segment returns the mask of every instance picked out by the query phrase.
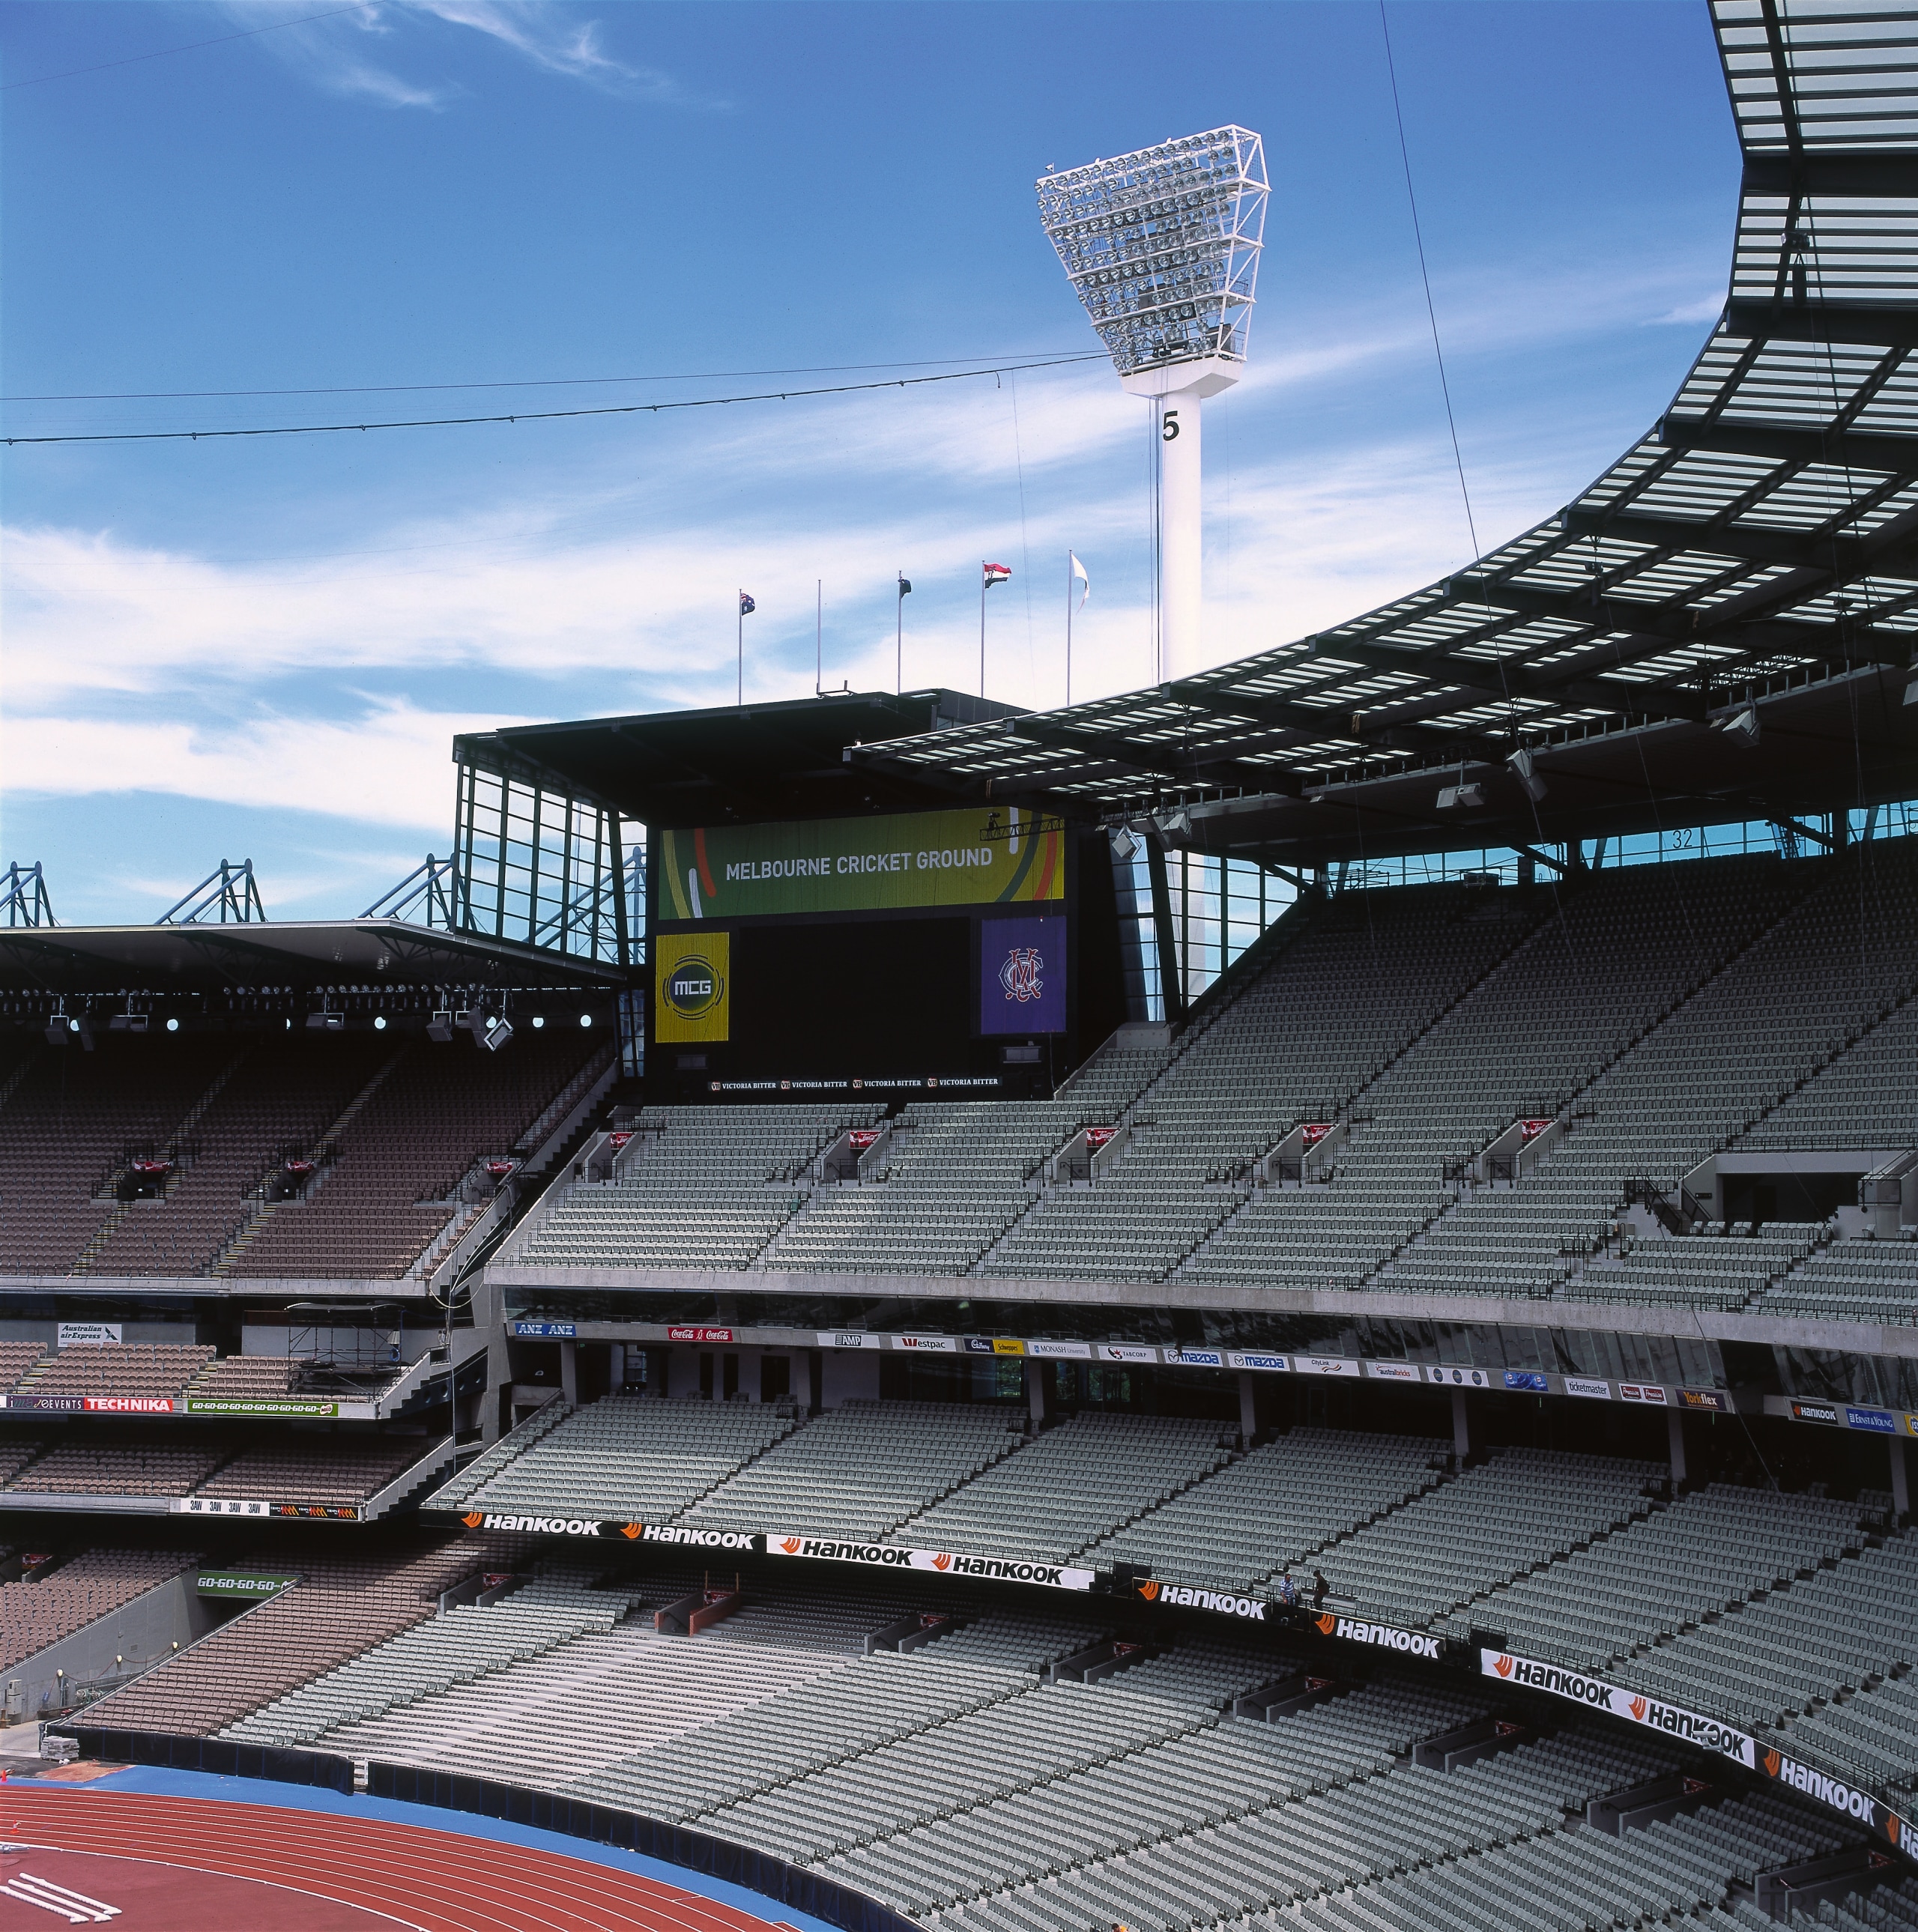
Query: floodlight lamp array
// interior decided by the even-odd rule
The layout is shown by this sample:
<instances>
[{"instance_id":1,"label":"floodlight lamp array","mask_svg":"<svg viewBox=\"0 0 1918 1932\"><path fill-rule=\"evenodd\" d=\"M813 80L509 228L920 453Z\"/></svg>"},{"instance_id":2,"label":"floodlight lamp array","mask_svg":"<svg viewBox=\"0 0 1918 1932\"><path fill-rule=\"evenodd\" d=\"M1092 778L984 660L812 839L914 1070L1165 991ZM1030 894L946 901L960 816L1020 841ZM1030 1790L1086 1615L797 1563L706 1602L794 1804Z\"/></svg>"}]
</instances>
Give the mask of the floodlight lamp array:
<instances>
[{"instance_id":1,"label":"floodlight lamp array","mask_svg":"<svg viewBox=\"0 0 1918 1932\"><path fill-rule=\"evenodd\" d=\"M1171 363L1211 358L1244 361L1268 192L1260 136L1233 124L1039 178L1036 184L1042 221L1079 298L1121 376Z\"/></svg>"}]
</instances>

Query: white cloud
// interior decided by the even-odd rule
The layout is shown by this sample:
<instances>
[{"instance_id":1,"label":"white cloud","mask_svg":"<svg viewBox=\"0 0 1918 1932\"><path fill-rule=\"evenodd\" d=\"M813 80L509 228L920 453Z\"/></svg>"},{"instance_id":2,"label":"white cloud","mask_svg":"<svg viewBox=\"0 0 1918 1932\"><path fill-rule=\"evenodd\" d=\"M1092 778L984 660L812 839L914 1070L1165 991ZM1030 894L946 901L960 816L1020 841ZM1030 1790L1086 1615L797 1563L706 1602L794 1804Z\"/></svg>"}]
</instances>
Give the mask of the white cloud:
<instances>
[{"instance_id":1,"label":"white cloud","mask_svg":"<svg viewBox=\"0 0 1918 1932\"><path fill-rule=\"evenodd\" d=\"M1725 298L1722 294L1715 293L1680 304L1649 320L1647 326L1693 325L1715 322L1724 310Z\"/></svg>"},{"instance_id":2,"label":"white cloud","mask_svg":"<svg viewBox=\"0 0 1918 1932\"><path fill-rule=\"evenodd\" d=\"M638 94L656 99L682 99L682 92L671 76L622 62L608 54L602 46L599 22L568 23L552 6L524 4L524 0L411 0L415 8L449 23L470 28L497 40L547 70L584 79L623 94Z\"/></svg>"},{"instance_id":3,"label":"white cloud","mask_svg":"<svg viewBox=\"0 0 1918 1932\"><path fill-rule=\"evenodd\" d=\"M431 25L476 32L509 49L536 67L621 95L692 106L713 104L695 100L666 73L620 60L605 50L599 22L572 20L557 8L516 0L407 0L407 4L378 5L290 25L257 44L327 92L394 106L439 110L467 90L451 80L417 81L395 70L403 55L415 64L436 58L438 51L426 38ZM257 28L257 9L229 0L227 12ZM385 44L386 63L368 57L369 43ZM413 28L402 46L402 31Z\"/></svg>"},{"instance_id":4,"label":"white cloud","mask_svg":"<svg viewBox=\"0 0 1918 1932\"><path fill-rule=\"evenodd\" d=\"M56 797L119 792L157 793L263 808L319 813L393 826L443 830L452 816L447 749L456 733L521 721L461 713L430 712L399 704L365 706L357 716L328 719L263 710L242 718L174 719L51 715L0 718L0 752L13 793Z\"/></svg>"},{"instance_id":5,"label":"white cloud","mask_svg":"<svg viewBox=\"0 0 1918 1932\"><path fill-rule=\"evenodd\" d=\"M1094 599L1075 628L1075 697L1136 688L1151 676L1144 536L1145 414L1097 364L1011 379L665 418L587 444L587 460L560 463L571 443L537 446L551 470L518 470L511 497L473 502L450 474L439 515L347 524L356 552L227 562L108 530L31 526L5 531L8 788L63 796L146 788L233 804L346 812L362 820L430 829L448 820L450 736L503 722L485 707L546 716L729 702L734 689L734 586L758 598L747 633L749 696L794 697L812 688L815 580L827 583L827 682L889 689L895 676L890 574L900 566L920 584L906 609L905 681L977 688L977 558L1003 557L1020 574L989 608L989 687L994 696L1043 706L1063 698L1063 552L1070 544L1094 569ZM1373 608L1467 562L1470 548L1436 398L1421 430L1424 322L1376 305L1370 313L1320 318L1256 356L1249 378L1208 419L1208 652L1215 662L1270 647ZM1625 438L1593 420L1540 421L1520 402L1484 421L1462 420L1480 538L1490 547L1551 511L1585 480L1581 449L1597 469ZM1569 278L1527 313L1484 282L1458 301L1448 343L1497 354L1584 328L1589 311ZM1605 296L1626 328L1688 284L1676 268ZM1368 442L1352 434L1354 403L1379 427ZM846 622L850 586L862 586L863 622Z\"/></svg>"}]
</instances>

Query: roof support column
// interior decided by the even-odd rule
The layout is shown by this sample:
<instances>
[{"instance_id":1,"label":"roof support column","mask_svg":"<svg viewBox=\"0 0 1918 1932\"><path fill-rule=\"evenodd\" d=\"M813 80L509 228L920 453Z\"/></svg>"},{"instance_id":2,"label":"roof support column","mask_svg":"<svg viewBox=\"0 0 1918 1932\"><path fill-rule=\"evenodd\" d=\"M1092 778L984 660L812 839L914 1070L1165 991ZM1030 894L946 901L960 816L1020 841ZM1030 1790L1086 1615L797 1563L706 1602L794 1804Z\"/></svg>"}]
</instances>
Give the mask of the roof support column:
<instances>
[{"instance_id":1,"label":"roof support column","mask_svg":"<svg viewBox=\"0 0 1918 1932\"><path fill-rule=\"evenodd\" d=\"M1185 1012L1182 974L1170 904L1167 870L1164 850L1148 835L1146 839L1148 862L1163 1016L1168 1023L1184 1020Z\"/></svg>"},{"instance_id":2,"label":"roof support column","mask_svg":"<svg viewBox=\"0 0 1918 1932\"><path fill-rule=\"evenodd\" d=\"M617 964L623 968L630 964L629 939L624 877L624 862L618 814L615 812L607 813L612 872L612 884Z\"/></svg>"}]
</instances>

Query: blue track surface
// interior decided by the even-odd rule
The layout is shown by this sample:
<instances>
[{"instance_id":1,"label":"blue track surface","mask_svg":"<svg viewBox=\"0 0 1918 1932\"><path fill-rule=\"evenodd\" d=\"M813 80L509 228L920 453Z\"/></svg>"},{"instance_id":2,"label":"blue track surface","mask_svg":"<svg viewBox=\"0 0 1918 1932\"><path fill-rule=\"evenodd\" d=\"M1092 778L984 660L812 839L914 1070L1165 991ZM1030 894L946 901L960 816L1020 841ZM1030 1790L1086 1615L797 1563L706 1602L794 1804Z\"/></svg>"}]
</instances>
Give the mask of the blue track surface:
<instances>
[{"instance_id":1,"label":"blue track surface","mask_svg":"<svg viewBox=\"0 0 1918 1932\"><path fill-rule=\"evenodd\" d=\"M388 1821L503 1844L524 1846L644 1876L804 1932L839 1932L839 1928L760 1894L677 1865L569 1835L429 1806L261 1780L146 1767L131 1767L85 1784L41 1785L31 1778L12 1781L5 1786L7 1796L30 1796L38 1787L71 1796L97 1790L197 1798Z\"/></svg>"}]
</instances>

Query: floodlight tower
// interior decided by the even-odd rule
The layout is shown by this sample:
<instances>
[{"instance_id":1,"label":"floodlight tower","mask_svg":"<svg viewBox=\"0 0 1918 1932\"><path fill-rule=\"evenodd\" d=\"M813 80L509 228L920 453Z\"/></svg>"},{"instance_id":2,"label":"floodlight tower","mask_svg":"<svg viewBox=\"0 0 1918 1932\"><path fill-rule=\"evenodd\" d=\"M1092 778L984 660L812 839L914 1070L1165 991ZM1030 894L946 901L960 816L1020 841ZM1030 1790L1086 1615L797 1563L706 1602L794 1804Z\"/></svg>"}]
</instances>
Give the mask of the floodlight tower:
<instances>
[{"instance_id":1,"label":"floodlight tower","mask_svg":"<svg viewBox=\"0 0 1918 1932\"><path fill-rule=\"evenodd\" d=\"M1164 676L1178 677L1205 668L1202 649L1201 403L1237 382L1243 371L1268 190L1260 136L1234 124L1064 172L1049 172L1036 183L1043 226L1127 393L1153 400L1160 454L1159 577Z\"/></svg>"}]
</instances>

